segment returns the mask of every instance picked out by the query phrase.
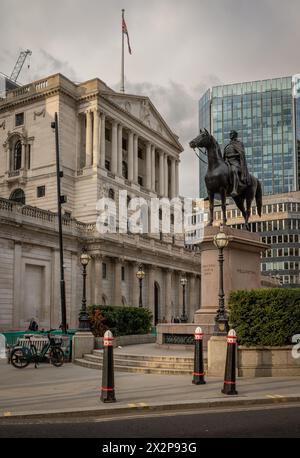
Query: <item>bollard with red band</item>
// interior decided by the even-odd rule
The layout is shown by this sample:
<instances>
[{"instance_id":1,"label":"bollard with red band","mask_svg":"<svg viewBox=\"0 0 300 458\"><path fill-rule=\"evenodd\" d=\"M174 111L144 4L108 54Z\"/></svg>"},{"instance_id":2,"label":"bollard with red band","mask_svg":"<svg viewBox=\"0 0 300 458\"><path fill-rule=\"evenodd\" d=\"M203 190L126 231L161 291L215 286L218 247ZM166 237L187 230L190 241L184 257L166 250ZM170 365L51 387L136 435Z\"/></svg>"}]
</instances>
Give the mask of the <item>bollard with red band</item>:
<instances>
[{"instance_id":1,"label":"bollard with red band","mask_svg":"<svg viewBox=\"0 0 300 458\"><path fill-rule=\"evenodd\" d=\"M202 331L200 327L197 327L194 334L195 338L194 362L194 367L193 378L192 383L197 385L206 383L204 379L204 373L203 350L203 335Z\"/></svg>"},{"instance_id":2,"label":"bollard with red band","mask_svg":"<svg viewBox=\"0 0 300 458\"><path fill-rule=\"evenodd\" d=\"M238 393L236 390L236 338L237 340L236 332L232 329L228 332L227 341L227 350L225 370L224 381L224 385L222 391L222 393L229 395L237 395Z\"/></svg>"},{"instance_id":3,"label":"bollard with red band","mask_svg":"<svg viewBox=\"0 0 300 458\"><path fill-rule=\"evenodd\" d=\"M116 402L114 384L114 374L113 351L113 336L110 330L105 332L103 340L103 359L102 376L101 401L105 403L112 402Z\"/></svg>"}]
</instances>

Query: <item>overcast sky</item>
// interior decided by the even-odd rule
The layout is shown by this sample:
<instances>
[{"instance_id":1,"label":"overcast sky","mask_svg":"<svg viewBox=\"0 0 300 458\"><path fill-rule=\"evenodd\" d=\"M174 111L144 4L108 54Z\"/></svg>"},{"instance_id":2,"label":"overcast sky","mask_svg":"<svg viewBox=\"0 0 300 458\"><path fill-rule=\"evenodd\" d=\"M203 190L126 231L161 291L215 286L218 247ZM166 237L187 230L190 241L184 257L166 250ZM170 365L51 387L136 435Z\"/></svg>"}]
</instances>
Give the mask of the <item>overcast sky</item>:
<instances>
[{"instance_id":1,"label":"overcast sky","mask_svg":"<svg viewBox=\"0 0 300 458\"><path fill-rule=\"evenodd\" d=\"M121 33L121 9L125 8L125 16L131 43L132 55L126 54L126 92L148 95L172 129L178 134L185 149L181 156L180 181L181 195L196 196L198 192L198 164L193 152L187 145L188 141L196 135L198 130L197 102L206 88L216 84L267 78L300 73L299 47L300 39L300 0L84 0L0 0L0 71L9 75L21 49L31 48L30 68L24 67L19 82L26 83L59 71L78 83L98 76L115 90L119 90L120 80Z\"/></svg>"}]
</instances>

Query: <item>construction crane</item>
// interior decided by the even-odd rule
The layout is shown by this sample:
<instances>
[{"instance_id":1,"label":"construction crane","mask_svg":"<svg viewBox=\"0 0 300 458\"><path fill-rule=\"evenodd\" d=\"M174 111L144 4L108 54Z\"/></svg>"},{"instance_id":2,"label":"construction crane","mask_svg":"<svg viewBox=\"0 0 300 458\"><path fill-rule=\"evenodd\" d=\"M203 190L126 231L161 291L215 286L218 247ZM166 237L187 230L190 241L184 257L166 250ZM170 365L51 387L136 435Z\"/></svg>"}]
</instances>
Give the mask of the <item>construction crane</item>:
<instances>
[{"instance_id":1,"label":"construction crane","mask_svg":"<svg viewBox=\"0 0 300 458\"><path fill-rule=\"evenodd\" d=\"M31 50L27 49L28 50L21 51L17 61L11 74L10 79L11 81L16 82L18 78L27 56L31 56L32 52Z\"/></svg>"}]
</instances>

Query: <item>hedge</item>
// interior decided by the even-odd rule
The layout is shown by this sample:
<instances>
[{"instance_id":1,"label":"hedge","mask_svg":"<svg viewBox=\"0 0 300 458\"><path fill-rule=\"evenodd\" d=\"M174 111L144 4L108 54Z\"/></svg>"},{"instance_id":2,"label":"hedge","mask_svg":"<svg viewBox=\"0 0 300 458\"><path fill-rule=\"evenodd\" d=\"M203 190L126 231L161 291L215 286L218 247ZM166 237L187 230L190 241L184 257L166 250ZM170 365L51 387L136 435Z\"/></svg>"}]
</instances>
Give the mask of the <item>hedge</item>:
<instances>
[{"instance_id":1,"label":"hedge","mask_svg":"<svg viewBox=\"0 0 300 458\"><path fill-rule=\"evenodd\" d=\"M89 309L91 328L95 336L103 336L104 332L108 329L112 332L114 336L144 334L150 333L152 324L152 314L147 308L109 306L91 305Z\"/></svg>"},{"instance_id":2,"label":"hedge","mask_svg":"<svg viewBox=\"0 0 300 458\"><path fill-rule=\"evenodd\" d=\"M293 335L300 334L300 289L273 288L275 289L242 290L231 292L229 298L229 322L231 327L235 329L238 337L238 342L240 345L251 346L259 345L264 346L281 346L291 344Z\"/></svg>"}]
</instances>

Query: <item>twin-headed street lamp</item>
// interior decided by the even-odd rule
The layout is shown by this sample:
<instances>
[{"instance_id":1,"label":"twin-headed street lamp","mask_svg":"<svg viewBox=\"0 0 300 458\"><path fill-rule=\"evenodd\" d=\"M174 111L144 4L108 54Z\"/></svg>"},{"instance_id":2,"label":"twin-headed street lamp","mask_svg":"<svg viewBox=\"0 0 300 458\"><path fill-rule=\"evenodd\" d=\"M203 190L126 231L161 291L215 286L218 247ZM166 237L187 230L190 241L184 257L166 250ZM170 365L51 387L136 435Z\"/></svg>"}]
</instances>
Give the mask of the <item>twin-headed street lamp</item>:
<instances>
[{"instance_id":1,"label":"twin-headed street lamp","mask_svg":"<svg viewBox=\"0 0 300 458\"><path fill-rule=\"evenodd\" d=\"M139 307L143 307L142 294L142 283L145 276L145 273L143 269L143 265L141 264L139 264L138 269L137 273L136 271L136 276L139 281Z\"/></svg>"},{"instance_id":2,"label":"twin-headed street lamp","mask_svg":"<svg viewBox=\"0 0 300 458\"><path fill-rule=\"evenodd\" d=\"M186 316L185 305L185 290L187 283L188 282L186 277L182 277L180 280L180 282L183 288L183 303L182 314L180 318L180 322L185 323L187 323L188 319L187 314Z\"/></svg>"},{"instance_id":3,"label":"twin-headed street lamp","mask_svg":"<svg viewBox=\"0 0 300 458\"><path fill-rule=\"evenodd\" d=\"M223 250L227 246L229 242L229 238L223 231L223 227L221 224L220 228L220 232L214 236L213 242L216 247L219 251L219 303L219 307L215 319L214 335L227 335L229 328L227 315L225 310L224 291L223 268L224 259Z\"/></svg>"},{"instance_id":4,"label":"twin-headed street lamp","mask_svg":"<svg viewBox=\"0 0 300 458\"><path fill-rule=\"evenodd\" d=\"M82 277L83 275L83 284L82 301L82 305L81 310L79 314L79 326L78 330L81 331L90 331L90 325L89 316L86 307L86 278L87 276L86 269L91 259L86 250L86 248L83 248L82 251L80 258L80 261L83 268Z\"/></svg>"}]
</instances>

